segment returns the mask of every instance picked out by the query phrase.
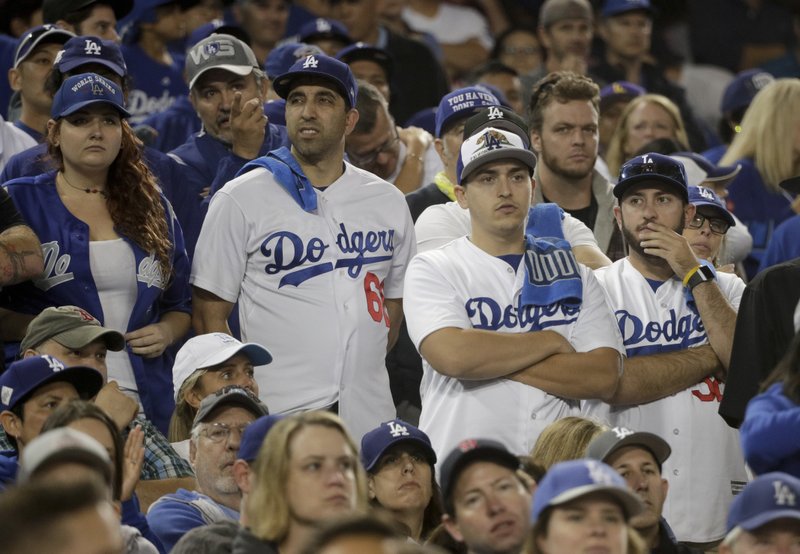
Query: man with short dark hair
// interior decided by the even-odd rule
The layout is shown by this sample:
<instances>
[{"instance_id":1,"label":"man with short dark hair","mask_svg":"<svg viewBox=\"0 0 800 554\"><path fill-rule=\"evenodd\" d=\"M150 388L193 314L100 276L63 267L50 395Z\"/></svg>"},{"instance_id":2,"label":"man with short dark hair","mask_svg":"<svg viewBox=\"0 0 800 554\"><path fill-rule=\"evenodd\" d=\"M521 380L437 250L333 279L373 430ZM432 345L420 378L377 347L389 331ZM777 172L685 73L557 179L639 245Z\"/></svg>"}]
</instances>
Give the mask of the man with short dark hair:
<instances>
[{"instance_id":1,"label":"man with short dark hair","mask_svg":"<svg viewBox=\"0 0 800 554\"><path fill-rule=\"evenodd\" d=\"M237 23L247 34L250 38L250 45L253 50L259 66L263 67L269 53L286 34L287 25L290 14L290 9L292 4L291 0L236 0L232 7L232 12Z\"/></svg>"},{"instance_id":2,"label":"man with short dark hair","mask_svg":"<svg viewBox=\"0 0 800 554\"><path fill-rule=\"evenodd\" d=\"M472 84L483 85L497 89L502 96L506 105L519 115L525 113L525 107L523 101L522 86L519 75L515 69L496 60L490 60L476 69L470 74L470 80Z\"/></svg>"},{"instance_id":3,"label":"man with short dark hair","mask_svg":"<svg viewBox=\"0 0 800 554\"><path fill-rule=\"evenodd\" d=\"M133 0L44 0L42 6L43 10L42 14L44 23L52 23L79 36L84 35L96 36L102 39L120 42L120 37L116 30L117 22L124 18L131 10L133 6Z\"/></svg>"}]
</instances>

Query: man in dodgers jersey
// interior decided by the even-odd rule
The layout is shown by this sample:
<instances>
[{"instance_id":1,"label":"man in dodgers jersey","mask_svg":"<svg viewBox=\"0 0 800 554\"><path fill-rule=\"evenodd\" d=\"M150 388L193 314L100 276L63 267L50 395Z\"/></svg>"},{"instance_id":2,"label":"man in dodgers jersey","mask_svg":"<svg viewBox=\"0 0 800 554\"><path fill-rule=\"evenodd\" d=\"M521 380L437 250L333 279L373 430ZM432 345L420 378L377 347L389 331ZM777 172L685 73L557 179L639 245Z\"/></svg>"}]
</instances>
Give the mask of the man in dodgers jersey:
<instances>
[{"instance_id":1,"label":"man in dodgers jersey","mask_svg":"<svg viewBox=\"0 0 800 554\"><path fill-rule=\"evenodd\" d=\"M628 256L595 273L608 294L618 321L628 358L617 391L609 405L586 401L584 409L590 415L608 419L608 424L632 428L667 437L674 453L664 464L663 471L670 482L670 494L663 512L680 542L707 543L719 540L725 535L725 512L747 479L737 431L729 428L717 413L724 386L713 376L728 367L736 313L745 284L735 275L715 272L709 263L699 261L681 232L694 215L695 207L689 203L684 165L668 157L653 153L636 157L623 165L614 193L620 203L614 212L628 247Z\"/></svg>"},{"instance_id":2,"label":"man in dodgers jersey","mask_svg":"<svg viewBox=\"0 0 800 554\"><path fill-rule=\"evenodd\" d=\"M309 55L299 60L272 84L277 93L287 100L286 119L292 149L281 148L245 166L241 175L223 187L212 199L197 245L192 275L195 311L194 322L197 333L228 332L226 320L238 300L242 340L268 342L272 347L273 363L257 373L261 397L274 413L335 407L357 438L395 415L384 358L402 320L402 292L405 269L415 250L413 224L402 194L392 185L343 161L345 138L357 121L356 101L357 85L347 65L323 55Z\"/></svg>"},{"instance_id":3,"label":"man in dodgers jersey","mask_svg":"<svg viewBox=\"0 0 800 554\"><path fill-rule=\"evenodd\" d=\"M472 436L493 436L516 454L528 453L544 427L557 419L579 412L578 398L610 398L616 389L621 361L619 334L601 288L589 269L577 263L561 231L560 208L549 206L555 215L546 234L526 233L526 222L532 194L535 156L525 145L523 137L507 129L487 127L470 136L461 146L456 194L460 205L469 210L472 226L471 233L442 247L419 254L409 266L404 293L409 335L424 358L420 426L429 436L438 456L442 457L460 442Z\"/></svg>"}]
</instances>

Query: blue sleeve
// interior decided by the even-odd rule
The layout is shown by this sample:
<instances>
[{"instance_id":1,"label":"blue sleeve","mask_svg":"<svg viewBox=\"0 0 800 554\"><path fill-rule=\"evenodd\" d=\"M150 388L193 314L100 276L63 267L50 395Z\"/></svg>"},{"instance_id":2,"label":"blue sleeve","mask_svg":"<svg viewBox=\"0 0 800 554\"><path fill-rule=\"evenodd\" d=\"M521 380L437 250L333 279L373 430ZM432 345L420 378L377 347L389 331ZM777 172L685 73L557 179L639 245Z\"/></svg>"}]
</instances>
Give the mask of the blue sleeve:
<instances>
[{"instance_id":1,"label":"blue sleeve","mask_svg":"<svg viewBox=\"0 0 800 554\"><path fill-rule=\"evenodd\" d=\"M800 425L800 406L793 405L784 395L773 394L771 390L756 396L748 403L744 421L740 430L741 443L747 463L756 474L774 471L790 459L800 455L800 434L796 432Z\"/></svg>"},{"instance_id":2,"label":"blue sleeve","mask_svg":"<svg viewBox=\"0 0 800 554\"><path fill-rule=\"evenodd\" d=\"M168 200L162 197L168 220L168 224L173 244L172 273L169 282L160 299L160 313L176 311L191 313L191 294L189 286L189 275L191 267L185 246L181 227Z\"/></svg>"},{"instance_id":3,"label":"blue sleeve","mask_svg":"<svg viewBox=\"0 0 800 554\"><path fill-rule=\"evenodd\" d=\"M235 154L231 153L221 159L217 167L217 171L214 179L211 185L210 191L204 203L207 206L211 197L228 182L234 179L243 166L250 161Z\"/></svg>"},{"instance_id":4,"label":"blue sleeve","mask_svg":"<svg viewBox=\"0 0 800 554\"><path fill-rule=\"evenodd\" d=\"M134 527L140 532L143 537L151 542L158 550L162 554L167 554L167 550L163 546L158 538L150 528L146 517L141 512L137 497L134 492L133 496L130 500L122 502L122 511L121 518L122 524Z\"/></svg>"},{"instance_id":5,"label":"blue sleeve","mask_svg":"<svg viewBox=\"0 0 800 554\"><path fill-rule=\"evenodd\" d=\"M206 525L198 509L191 505L183 502L165 500L152 505L147 514L146 518L150 529L158 539L166 552L170 551L185 533L192 529Z\"/></svg>"}]
</instances>

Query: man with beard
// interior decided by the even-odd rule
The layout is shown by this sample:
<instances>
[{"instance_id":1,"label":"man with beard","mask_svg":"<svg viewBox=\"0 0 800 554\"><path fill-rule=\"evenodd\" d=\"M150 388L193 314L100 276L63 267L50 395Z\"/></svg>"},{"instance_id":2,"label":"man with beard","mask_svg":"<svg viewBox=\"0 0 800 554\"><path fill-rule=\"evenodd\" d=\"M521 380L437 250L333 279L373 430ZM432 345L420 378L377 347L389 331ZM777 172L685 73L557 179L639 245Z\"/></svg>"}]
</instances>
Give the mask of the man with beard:
<instances>
[{"instance_id":1,"label":"man with beard","mask_svg":"<svg viewBox=\"0 0 800 554\"><path fill-rule=\"evenodd\" d=\"M747 480L738 434L717 415L723 384L715 377L723 374L729 363L736 313L745 285L735 274L715 273L710 263L697 259L682 231L695 214L695 207L689 204L684 166L668 157L650 152L624 163L614 194L620 202L614 213L629 249L628 256L595 273L607 292L616 315L628 356L620 383L608 405L591 400L583 406L588 415L607 419L612 426L623 426L670 438L673 454L664 464L664 473L670 477L671 493L664 512L680 542L707 543L718 541L725 535L725 513L734 496Z\"/></svg>"},{"instance_id":2,"label":"man with beard","mask_svg":"<svg viewBox=\"0 0 800 554\"><path fill-rule=\"evenodd\" d=\"M387 350L395 341L403 319L402 295L405 270L416 249L413 224L402 193L389 183L344 161L345 137L352 131L360 115L355 108L358 86L347 64L321 54L311 54L296 61L287 72L274 79L273 89L286 100L286 123L292 147L275 150L244 167L241 174L213 196L198 242L191 279L194 286L194 325L198 333L229 332L227 320L237 301L243 341L269 341L274 362L256 374L262 399L277 413L326 408L338 411L355 437L396 416L384 360Z\"/></svg>"},{"instance_id":3,"label":"man with beard","mask_svg":"<svg viewBox=\"0 0 800 554\"><path fill-rule=\"evenodd\" d=\"M165 495L152 504L147 514L148 524L161 542L166 551L170 551L182 536L190 530L200 526L228 520L238 521L241 498L241 493L233 473L233 467L245 428L256 419L269 413L266 407L249 390L236 386L229 386L205 398L201 404L193 424L190 447L190 461L195 471L197 484L196 491L179 489L174 493Z\"/></svg>"},{"instance_id":4,"label":"man with beard","mask_svg":"<svg viewBox=\"0 0 800 554\"><path fill-rule=\"evenodd\" d=\"M594 168L598 153L599 105L599 88L591 79L571 72L554 72L537 83L533 91L529 108L532 149L537 153L539 161L533 176L538 185L534 192L534 203L553 202L592 229L601 250L613 261L625 256L620 230L615 223L613 209L615 204L612 185Z\"/></svg>"}]
</instances>

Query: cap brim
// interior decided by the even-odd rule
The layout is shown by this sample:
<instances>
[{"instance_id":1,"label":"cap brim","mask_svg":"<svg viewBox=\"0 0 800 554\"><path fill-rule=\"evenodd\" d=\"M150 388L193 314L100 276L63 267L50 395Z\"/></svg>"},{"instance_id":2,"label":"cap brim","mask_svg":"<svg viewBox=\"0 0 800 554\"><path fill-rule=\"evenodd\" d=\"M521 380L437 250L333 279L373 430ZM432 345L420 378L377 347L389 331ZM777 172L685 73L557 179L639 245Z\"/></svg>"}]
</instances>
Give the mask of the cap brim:
<instances>
[{"instance_id":1,"label":"cap brim","mask_svg":"<svg viewBox=\"0 0 800 554\"><path fill-rule=\"evenodd\" d=\"M800 176L784 180L780 183L780 187L787 191L791 193L800 194Z\"/></svg>"},{"instance_id":2,"label":"cap brim","mask_svg":"<svg viewBox=\"0 0 800 554\"><path fill-rule=\"evenodd\" d=\"M55 28L43 33L34 40L30 44L22 57L19 59L16 51L13 68L17 68L19 64L23 61L41 44L64 44L76 35L64 29L58 28Z\"/></svg>"},{"instance_id":3,"label":"cap brim","mask_svg":"<svg viewBox=\"0 0 800 554\"><path fill-rule=\"evenodd\" d=\"M737 176L741 169L741 164L737 164L736 166L717 166L712 174L709 174L706 180L712 182L720 182L730 180Z\"/></svg>"},{"instance_id":4,"label":"cap brim","mask_svg":"<svg viewBox=\"0 0 800 554\"><path fill-rule=\"evenodd\" d=\"M109 60L95 57L90 58L75 58L63 63L59 63L59 70L63 73L65 73L83 65L96 64L104 66L112 70L116 74L121 77L126 76L126 71L119 65Z\"/></svg>"},{"instance_id":5,"label":"cap brim","mask_svg":"<svg viewBox=\"0 0 800 554\"><path fill-rule=\"evenodd\" d=\"M617 441L604 453L600 459L604 462L611 456L621 448L633 446L640 447L644 447L652 453L659 464L663 464L668 459L671 454L671 447L667 442L657 435L646 432L635 432Z\"/></svg>"},{"instance_id":6,"label":"cap brim","mask_svg":"<svg viewBox=\"0 0 800 554\"><path fill-rule=\"evenodd\" d=\"M652 182L667 185L674 189L688 203L688 189L680 183L670 178L663 175L652 173L647 173L628 178L614 186L613 193L617 199L622 199L623 195L632 187L647 182Z\"/></svg>"},{"instance_id":7,"label":"cap brim","mask_svg":"<svg viewBox=\"0 0 800 554\"><path fill-rule=\"evenodd\" d=\"M204 369L218 365L226 361L236 355L242 353L256 366L265 365L271 363L273 358L268 350L259 344L253 343L244 343L239 345L235 345L219 350L212 355L200 361L200 365L195 369Z\"/></svg>"},{"instance_id":8,"label":"cap brim","mask_svg":"<svg viewBox=\"0 0 800 554\"><path fill-rule=\"evenodd\" d=\"M303 76L310 76L325 82L331 83L333 87L344 99L346 104L350 106L350 98L345 83L331 75L317 71L305 70L300 69L286 73L276 78L272 84L274 90L281 98L286 99L292 87L292 82L296 79Z\"/></svg>"},{"instance_id":9,"label":"cap brim","mask_svg":"<svg viewBox=\"0 0 800 554\"><path fill-rule=\"evenodd\" d=\"M700 206L707 207L714 209L730 226L735 226L736 223L733 217L727 210L722 208L718 205L712 202L702 201L692 201L691 203L696 206Z\"/></svg>"},{"instance_id":10,"label":"cap brim","mask_svg":"<svg viewBox=\"0 0 800 554\"><path fill-rule=\"evenodd\" d=\"M192 425L193 427L202 422L218 409L224 407L240 407L250 412L257 418L270 414L263 403L259 404L255 402L245 395L236 393L219 396L216 401L207 405L197 412Z\"/></svg>"},{"instance_id":11,"label":"cap brim","mask_svg":"<svg viewBox=\"0 0 800 554\"><path fill-rule=\"evenodd\" d=\"M782 510L778 510L762 512L746 520L737 524L736 527L740 527L746 531L754 531L764 525L778 519L784 519L782 518L800 520L800 510L784 509Z\"/></svg>"},{"instance_id":12,"label":"cap brim","mask_svg":"<svg viewBox=\"0 0 800 554\"><path fill-rule=\"evenodd\" d=\"M51 337L51 339L68 348L81 348L97 340L103 340L108 350L115 351L120 351L124 349L126 345L125 337L120 333L112 329L108 329L93 325L83 325L57 334Z\"/></svg>"},{"instance_id":13,"label":"cap brim","mask_svg":"<svg viewBox=\"0 0 800 554\"><path fill-rule=\"evenodd\" d=\"M109 100L87 100L89 101L80 102L71 106L61 113L56 116L58 118L62 118L70 115L89 105L98 104L106 104L114 108L125 118L131 117L131 114L124 108Z\"/></svg>"},{"instance_id":14,"label":"cap brim","mask_svg":"<svg viewBox=\"0 0 800 554\"><path fill-rule=\"evenodd\" d=\"M589 494L600 492L611 495L621 503L628 519L638 514L643 511L643 505L640 499L636 495L625 488L611 485L597 484L591 484L572 488L551 499L547 506L549 507L561 505Z\"/></svg>"},{"instance_id":15,"label":"cap brim","mask_svg":"<svg viewBox=\"0 0 800 554\"><path fill-rule=\"evenodd\" d=\"M535 168L536 164L536 156L532 151L519 148L502 148L495 151L489 152L478 157L465 165L459 176L458 185L462 184L467 177L473 172L484 165L493 161L505 159L514 159L519 161L529 167L532 172Z\"/></svg>"},{"instance_id":16,"label":"cap brim","mask_svg":"<svg viewBox=\"0 0 800 554\"><path fill-rule=\"evenodd\" d=\"M227 71L236 75L243 76L249 75L256 68L252 66L232 65L217 65L204 68L195 75L189 82L189 89L192 89L199 78L205 73L214 69L219 69Z\"/></svg>"},{"instance_id":17,"label":"cap brim","mask_svg":"<svg viewBox=\"0 0 800 554\"><path fill-rule=\"evenodd\" d=\"M95 369L84 366L72 366L56 372L30 389L23 397L47 384L61 381L71 383L75 388L81 399L86 400L90 399L97 395L104 385L104 379L101 373Z\"/></svg>"},{"instance_id":18,"label":"cap brim","mask_svg":"<svg viewBox=\"0 0 800 554\"><path fill-rule=\"evenodd\" d=\"M491 462L515 471L520 468L520 463L519 458L506 450L502 450L493 446L477 446L461 455L450 470L447 482L442 484L443 488L442 492L445 499L449 498L452 493L459 476L466 466L478 461L484 461Z\"/></svg>"},{"instance_id":19,"label":"cap brim","mask_svg":"<svg viewBox=\"0 0 800 554\"><path fill-rule=\"evenodd\" d=\"M381 450L369 461L365 461L364 466L366 471L371 472L377 464L386 451L395 446L402 443L414 443L422 447L425 452L428 461L431 466L435 465L437 460L435 452L431 446L418 438L412 437L399 437L398 439L393 441L388 444Z\"/></svg>"}]
</instances>

